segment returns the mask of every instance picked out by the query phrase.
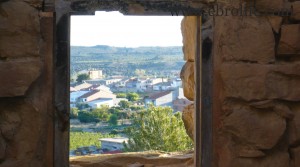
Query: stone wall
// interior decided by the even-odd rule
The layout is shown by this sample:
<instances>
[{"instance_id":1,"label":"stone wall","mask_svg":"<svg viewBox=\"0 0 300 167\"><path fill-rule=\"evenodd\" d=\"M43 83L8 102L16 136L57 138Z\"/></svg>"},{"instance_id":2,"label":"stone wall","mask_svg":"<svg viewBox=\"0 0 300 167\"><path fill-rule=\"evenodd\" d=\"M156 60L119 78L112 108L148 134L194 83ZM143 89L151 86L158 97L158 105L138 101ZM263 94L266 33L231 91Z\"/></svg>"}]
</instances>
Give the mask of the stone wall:
<instances>
[{"instance_id":1,"label":"stone wall","mask_svg":"<svg viewBox=\"0 0 300 167\"><path fill-rule=\"evenodd\" d=\"M17 0L3 1L0 1L0 167L14 167L18 166L23 167L37 167L52 166L52 154L53 140L52 135L53 127L53 119L51 99L52 84L51 80L52 56L52 36L51 23L48 18L52 19L52 15L48 15L41 11L42 4L42 0Z\"/></svg>"},{"instance_id":2,"label":"stone wall","mask_svg":"<svg viewBox=\"0 0 300 167\"><path fill-rule=\"evenodd\" d=\"M258 10L263 11L293 6L293 12L291 16L285 17L274 16L256 17L219 16L202 19L202 55L212 57L212 69L213 75L208 74L212 79L212 92L213 136L213 166L217 167L296 167L300 166L300 63L300 0L257 0ZM155 13L168 14L182 8L187 12L199 8L212 1L204 0L203 3L184 2L181 7L179 0L175 5L167 2L159 3L150 3L143 1L135 4L133 0L119 1L104 0L100 2L96 0L87 1L79 0L56 0L57 24L57 51L54 65L53 60L53 27L54 21L53 14L46 12L45 7L52 0L0 0L0 163L1 167L27 166L36 167L53 166L55 158L56 166L65 166L68 162L68 132L67 102L68 62L67 58L68 46L68 12L76 12L91 13L95 10L119 10L125 13L134 14L151 14ZM193 101L195 96L194 59L196 44L196 17L185 17L182 24L184 58L186 62L181 72L185 96ZM193 137L193 117L194 105L188 105L183 113L183 117L189 136ZM56 87L57 108L54 108L54 80L53 75L54 67L57 74L56 83L63 83ZM226 1L222 0L223 6L236 6L239 4L227 4L236 0ZM56 128L61 130L54 136L54 120L59 122ZM54 112L62 115L54 119Z\"/></svg>"},{"instance_id":3,"label":"stone wall","mask_svg":"<svg viewBox=\"0 0 300 167\"><path fill-rule=\"evenodd\" d=\"M272 8L280 9L286 7L293 6L292 15L283 17L279 16L214 16L213 21L213 33L207 32L205 24L201 27L204 32L201 37L213 35L213 45L213 113L213 146L214 152L213 166L224 167L290 167L300 166L300 126L299 122L300 108L300 59L300 34L299 1L290 2L284 1L269 2L263 1L258 3L260 11L268 10ZM193 86L194 82L192 65L194 52L194 40L195 17L185 17L182 31L184 38L184 57L187 62L182 71L183 84L186 97L193 100L194 95ZM188 134L193 138L193 104L186 107L183 116ZM237 4L224 4L230 6L234 6Z\"/></svg>"}]
</instances>

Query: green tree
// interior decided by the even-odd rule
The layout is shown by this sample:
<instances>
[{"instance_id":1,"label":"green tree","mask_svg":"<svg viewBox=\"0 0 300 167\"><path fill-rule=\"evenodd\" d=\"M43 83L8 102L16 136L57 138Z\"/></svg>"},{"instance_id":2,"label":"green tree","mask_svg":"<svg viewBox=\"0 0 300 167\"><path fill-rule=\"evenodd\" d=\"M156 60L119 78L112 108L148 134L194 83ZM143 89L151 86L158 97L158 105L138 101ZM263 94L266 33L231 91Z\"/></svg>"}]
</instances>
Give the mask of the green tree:
<instances>
[{"instance_id":1,"label":"green tree","mask_svg":"<svg viewBox=\"0 0 300 167\"><path fill-rule=\"evenodd\" d=\"M88 74L84 74L86 73L77 75L77 77L76 81L82 83L83 80L87 80L90 79Z\"/></svg>"},{"instance_id":2,"label":"green tree","mask_svg":"<svg viewBox=\"0 0 300 167\"><path fill-rule=\"evenodd\" d=\"M118 98L126 98L126 94L124 93L117 93L116 96Z\"/></svg>"},{"instance_id":3,"label":"green tree","mask_svg":"<svg viewBox=\"0 0 300 167\"><path fill-rule=\"evenodd\" d=\"M129 92L128 94L127 92L127 97L126 98L130 101L137 101L139 98L139 94L133 92Z\"/></svg>"},{"instance_id":4,"label":"green tree","mask_svg":"<svg viewBox=\"0 0 300 167\"><path fill-rule=\"evenodd\" d=\"M113 114L112 114L109 119L109 124L112 125L117 125L118 123L118 119L117 115Z\"/></svg>"},{"instance_id":5,"label":"green tree","mask_svg":"<svg viewBox=\"0 0 300 167\"><path fill-rule=\"evenodd\" d=\"M110 117L111 114L110 114L108 110L109 110L109 107L107 106L101 106L100 108L96 108L91 111L91 113L93 116L101 121L108 121Z\"/></svg>"},{"instance_id":6,"label":"green tree","mask_svg":"<svg viewBox=\"0 0 300 167\"><path fill-rule=\"evenodd\" d=\"M121 100L118 105L122 108L125 109L129 108L130 106L130 102L123 100Z\"/></svg>"},{"instance_id":7,"label":"green tree","mask_svg":"<svg viewBox=\"0 0 300 167\"><path fill-rule=\"evenodd\" d=\"M136 115L133 119L133 125L125 130L126 134L129 138L128 144L124 144L125 150L130 151L160 150L163 151L182 151L192 149L193 144L191 140L186 133L181 117L181 113L178 112L174 114L171 108L167 107L158 107L150 106L147 110Z\"/></svg>"},{"instance_id":8,"label":"green tree","mask_svg":"<svg viewBox=\"0 0 300 167\"><path fill-rule=\"evenodd\" d=\"M91 112L87 111L81 111L79 112L78 113L78 117L79 121L83 123L98 122L101 120L97 119L98 118L94 116Z\"/></svg>"},{"instance_id":9,"label":"green tree","mask_svg":"<svg viewBox=\"0 0 300 167\"><path fill-rule=\"evenodd\" d=\"M71 108L70 114L70 118L74 119L78 118L78 112L79 112L78 108Z\"/></svg>"},{"instance_id":10,"label":"green tree","mask_svg":"<svg viewBox=\"0 0 300 167\"><path fill-rule=\"evenodd\" d=\"M87 104L82 102L80 102L76 104L76 109L77 107L80 111L81 110L91 107Z\"/></svg>"}]
</instances>

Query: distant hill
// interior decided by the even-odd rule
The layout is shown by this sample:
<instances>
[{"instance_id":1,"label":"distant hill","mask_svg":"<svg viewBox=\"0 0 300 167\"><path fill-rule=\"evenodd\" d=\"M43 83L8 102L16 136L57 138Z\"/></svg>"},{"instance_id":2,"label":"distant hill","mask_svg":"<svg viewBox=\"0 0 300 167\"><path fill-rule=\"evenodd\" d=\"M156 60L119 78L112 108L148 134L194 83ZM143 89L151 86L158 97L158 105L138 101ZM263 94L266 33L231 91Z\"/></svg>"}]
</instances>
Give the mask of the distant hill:
<instances>
[{"instance_id":1,"label":"distant hill","mask_svg":"<svg viewBox=\"0 0 300 167\"><path fill-rule=\"evenodd\" d=\"M134 75L134 71L137 69L144 69L148 75L164 75L173 71L179 71L182 67L184 63L183 59L182 46L166 47L142 47L134 48L118 47L114 47L103 45L99 45L91 47L75 46L71 46L71 73L75 73L83 70L92 69L90 68L102 69L106 75L119 75L130 76Z\"/></svg>"}]
</instances>

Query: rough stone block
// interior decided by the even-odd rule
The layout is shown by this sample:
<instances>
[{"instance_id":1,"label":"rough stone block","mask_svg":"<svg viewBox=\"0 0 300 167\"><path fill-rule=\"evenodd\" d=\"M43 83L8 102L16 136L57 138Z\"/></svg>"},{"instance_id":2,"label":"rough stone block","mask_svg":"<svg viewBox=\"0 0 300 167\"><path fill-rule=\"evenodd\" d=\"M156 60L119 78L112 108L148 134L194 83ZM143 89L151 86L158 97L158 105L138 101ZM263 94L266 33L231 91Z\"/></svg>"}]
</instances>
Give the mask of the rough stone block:
<instances>
[{"instance_id":1,"label":"rough stone block","mask_svg":"<svg viewBox=\"0 0 300 167\"><path fill-rule=\"evenodd\" d=\"M279 33L279 29L280 30L283 19L282 17L276 16L268 16L268 20L270 24L272 27L273 31L276 31L274 32Z\"/></svg>"},{"instance_id":2,"label":"rough stone block","mask_svg":"<svg viewBox=\"0 0 300 167\"><path fill-rule=\"evenodd\" d=\"M286 128L286 121L281 117L274 112L268 112L254 111L246 108L244 109L234 109L231 114L224 119L224 130L232 135L236 138L236 144L246 144L252 148L258 149L270 149L274 147L278 142L284 133Z\"/></svg>"},{"instance_id":3,"label":"rough stone block","mask_svg":"<svg viewBox=\"0 0 300 167\"><path fill-rule=\"evenodd\" d=\"M255 2L255 6L257 10L262 11L279 11L283 8L285 4L285 0L256 0Z\"/></svg>"},{"instance_id":4,"label":"rough stone block","mask_svg":"<svg viewBox=\"0 0 300 167\"><path fill-rule=\"evenodd\" d=\"M282 27L281 36L278 48L278 54L281 55L300 55L300 24L290 24L288 25L283 25Z\"/></svg>"},{"instance_id":5,"label":"rough stone block","mask_svg":"<svg viewBox=\"0 0 300 167\"><path fill-rule=\"evenodd\" d=\"M183 38L183 46L184 60L189 61L194 61L196 50L196 44L197 22L197 17L195 16L186 16L182 21L181 25L181 29Z\"/></svg>"},{"instance_id":6,"label":"rough stone block","mask_svg":"<svg viewBox=\"0 0 300 167\"><path fill-rule=\"evenodd\" d=\"M32 166L33 161L40 159L36 157L43 157L46 149L44 141L40 139L47 137L41 135L48 129L43 129L43 125L41 121L42 117L38 110L28 102L20 98L9 98L5 99L3 98L0 102L0 129L3 133L3 131L12 131L4 134L12 134L10 139L8 140L6 148L5 159L0 166L8 167L19 166ZM17 159L17 161L11 161L11 159ZM6 128L8 127L14 127L12 128ZM7 136L4 136L6 140Z\"/></svg>"},{"instance_id":7,"label":"rough stone block","mask_svg":"<svg viewBox=\"0 0 300 167\"><path fill-rule=\"evenodd\" d=\"M221 75L224 85L224 96L227 97L241 98L247 101L256 100L275 99L279 99L295 101L300 101L300 87L297 85L300 85L300 64L273 65L264 65L244 63L224 63L221 67Z\"/></svg>"},{"instance_id":8,"label":"rough stone block","mask_svg":"<svg viewBox=\"0 0 300 167\"><path fill-rule=\"evenodd\" d=\"M292 12L291 19L296 21L300 21L300 1L296 2L298 1L292 3L293 12L292 10Z\"/></svg>"},{"instance_id":9,"label":"rough stone block","mask_svg":"<svg viewBox=\"0 0 300 167\"><path fill-rule=\"evenodd\" d=\"M189 104L191 105L186 106L183 111L182 114L182 119L184 123L185 128L188 135L193 141L194 139L194 104Z\"/></svg>"},{"instance_id":10,"label":"rough stone block","mask_svg":"<svg viewBox=\"0 0 300 167\"><path fill-rule=\"evenodd\" d=\"M292 162L294 166L295 167L296 167L300 166L300 147L295 147L297 148L292 148L291 151L292 158Z\"/></svg>"},{"instance_id":11,"label":"rough stone block","mask_svg":"<svg viewBox=\"0 0 300 167\"><path fill-rule=\"evenodd\" d=\"M181 71L180 78L181 76L183 90L184 92L184 96L188 99L192 101L194 100L195 81L194 78L194 62L186 62L186 63L183 67Z\"/></svg>"},{"instance_id":12,"label":"rough stone block","mask_svg":"<svg viewBox=\"0 0 300 167\"><path fill-rule=\"evenodd\" d=\"M288 152L276 152L263 158L237 158L233 159L233 160L229 166L225 166L228 167L289 167L290 161L289 155ZM221 165L220 167L225 167Z\"/></svg>"},{"instance_id":13,"label":"rough stone block","mask_svg":"<svg viewBox=\"0 0 300 167\"><path fill-rule=\"evenodd\" d=\"M0 163L5 157L6 147L6 143L4 139L2 137L0 133Z\"/></svg>"},{"instance_id":14,"label":"rough stone block","mask_svg":"<svg viewBox=\"0 0 300 167\"><path fill-rule=\"evenodd\" d=\"M300 142L300 105L293 105L292 104L291 109L294 114L294 117L290 120L288 122L288 129L289 141L290 145L294 145Z\"/></svg>"},{"instance_id":15,"label":"rough stone block","mask_svg":"<svg viewBox=\"0 0 300 167\"><path fill-rule=\"evenodd\" d=\"M220 38L219 44L220 50L223 60L228 61L245 61L261 63L261 64L273 62L275 61L275 49L274 51L275 44L275 40L272 29L271 25L266 18L260 17L235 17L225 16L223 17L217 17L217 23L215 32Z\"/></svg>"},{"instance_id":16,"label":"rough stone block","mask_svg":"<svg viewBox=\"0 0 300 167\"><path fill-rule=\"evenodd\" d=\"M27 90L32 83L34 81L35 81L40 74L41 62L38 60L27 60L25 61L8 61L0 62L0 82L1 80L0 86L0 97L7 97L20 96L24 95Z\"/></svg>"},{"instance_id":17,"label":"rough stone block","mask_svg":"<svg viewBox=\"0 0 300 167\"><path fill-rule=\"evenodd\" d=\"M26 2L32 6L36 8L38 8L42 7L43 1L44 0L24 0L24 2Z\"/></svg>"},{"instance_id":18,"label":"rough stone block","mask_svg":"<svg viewBox=\"0 0 300 167\"><path fill-rule=\"evenodd\" d=\"M41 37L40 36L40 27L38 11L26 3L21 1L10 1L1 3L2 8L1 9L4 16L0 16L0 58L5 59L14 57L35 57L39 56L39 45Z\"/></svg>"}]
</instances>

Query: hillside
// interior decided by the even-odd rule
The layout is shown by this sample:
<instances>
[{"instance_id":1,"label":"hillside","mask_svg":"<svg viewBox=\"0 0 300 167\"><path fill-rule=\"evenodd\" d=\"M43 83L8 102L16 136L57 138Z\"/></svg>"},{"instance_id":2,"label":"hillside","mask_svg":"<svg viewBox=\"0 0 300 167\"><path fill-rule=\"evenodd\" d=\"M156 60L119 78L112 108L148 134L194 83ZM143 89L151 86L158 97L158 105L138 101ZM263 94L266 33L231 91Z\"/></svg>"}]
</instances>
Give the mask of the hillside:
<instances>
[{"instance_id":1,"label":"hillside","mask_svg":"<svg viewBox=\"0 0 300 167\"><path fill-rule=\"evenodd\" d=\"M168 47L140 47L136 48L114 47L102 45L97 46L90 47L76 46L71 46L71 74L74 74L80 71L89 69L94 68L98 69L102 69L106 75L116 75L133 76L135 69L142 69L146 71L147 75L167 75L172 72L180 71L180 70L184 63L183 59L182 46Z\"/></svg>"}]
</instances>

